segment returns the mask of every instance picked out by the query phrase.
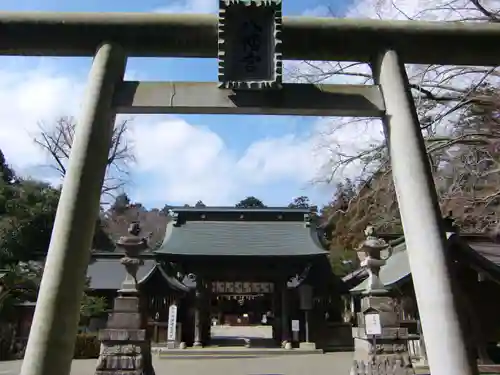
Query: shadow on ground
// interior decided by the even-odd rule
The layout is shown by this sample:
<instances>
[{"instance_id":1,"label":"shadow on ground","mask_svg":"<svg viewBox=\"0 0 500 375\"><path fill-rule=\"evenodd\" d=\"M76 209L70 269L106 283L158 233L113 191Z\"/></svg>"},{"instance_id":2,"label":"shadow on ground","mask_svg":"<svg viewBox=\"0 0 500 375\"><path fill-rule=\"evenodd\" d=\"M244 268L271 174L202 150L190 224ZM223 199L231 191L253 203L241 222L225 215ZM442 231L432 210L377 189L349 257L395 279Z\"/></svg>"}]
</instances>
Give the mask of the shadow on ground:
<instances>
[{"instance_id":1,"label":"shadow on ground","mask_svg":"<svg viewBox=\"0 0 500 375\"><path fill-rule=\"evenodd\" d=\"M352 353L329 353L329 354L295 355L268 357L247 358L178 360L171 360L154 358L154 366L157 375L179 373L183 375L218 375L222 374L229 375L307 375L311 374L320 375L348 375L352 359ZM95 370L96 360L73 360L71 375L92 375ZM0 375L18 375L21 364L20 360L10 362L0 362ZM57 371L53 373L59 375Z\"/></svg>"}]
</instances>

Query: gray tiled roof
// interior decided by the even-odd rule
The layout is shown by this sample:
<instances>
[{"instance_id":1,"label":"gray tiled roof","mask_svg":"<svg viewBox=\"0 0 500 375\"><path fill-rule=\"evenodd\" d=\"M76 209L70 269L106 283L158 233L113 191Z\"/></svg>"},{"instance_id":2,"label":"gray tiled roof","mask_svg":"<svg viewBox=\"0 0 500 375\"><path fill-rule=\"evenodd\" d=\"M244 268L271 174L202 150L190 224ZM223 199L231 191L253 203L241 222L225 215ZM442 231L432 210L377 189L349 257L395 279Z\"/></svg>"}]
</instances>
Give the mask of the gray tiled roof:
<instances>
[{"instance_id":1,"label":"gray tiled roof","mask_svg":"<svg viewBox=\"0 0 500 375\"><path fill-rule=\"evenodd\" d=\"M90 289L111 290L117 290L121 288L121 285L125 278L126 274L124 266L120 263L120 259L112 258L97 258L92 261L88 267L87 275L90 279ZM152 260L145 260L144 265L139 268L137 275L137 279L139 282L147 276L151 272L152 272L156 265L156 261Z\"/></svg>"},{"instance_id":2,"label":"gray tiled roof","mask_svg":"<svg viewBox=\"0 0 500 375\"><path fill-rule=\"evenodd\" d=\"M88 265L87 275L90 279L90 288L96 290L116 290L120 289L122 283L125 278L125 271L124 266L120 263L120 259L116 257L97 257ZM139 269L137 275L137 279L139 283L145 283L155 271L160 272L169 287L177 291L188 292L191 287L177 280L177 279L166 274L158 263L153 259L146 259L143 264Z\"/></svg>"},{"instance_id":3,"label":"gray tiled roof","mask_svg":"<svg viewBox=\"0 0 500 375\"><path fill-rule=\"evenodd\" d=\"M358 268L341 278L345 282L350 282L353 280L364 278L366 277L368 273L366 268Z\"/></svg>"},{"instance_id":4,"label":"gray tiled roof","mask_svg":"<svg viewBox=\"0 0 500 375\"><path fill-rule=\"evenodd\" d=\"M500 248L499 244L490 242L477 242L469 241L469 246L479 254L493 263L498 266L500 266Z\"/></svg>"},{"instance_id":5,"label":"gray tiled roof","mask_svg":"<svg viewBox=\"0 0 500 375\"><path fill-rule=\"evenodd\" d=\"M306 227L305 222L295 221L189 221L177 227L171 221L167 226L165 238L157 253L181 255L208 255L231 256L297 256L326 254L325 250L321 248L313 236L317 235L316 231Z\"/></svg>"},{"instance_id":6,"label":"gray tiled roof","mask_svg":"<svg viewBox=\"0 0 500 375\"><path fill-rule=\"evenodd\" d=\"M500 245L496 243L483 241L469 241L465 238L450 233L446 234L450 245L459 244L461 245L453 248L456 252L462 250L462 254L470 254L474 256L466 257L466 261L487 265L489 269L494 269L497 274L500 270ZM388 260L385 266L381 268L379 276L383 284L389 288L398 281L410 275L411 271L406 250L406 244L403 243L394 248L394 254ZM366 289L369 280L365 280L349 291L354 294L361 293Z\"/></svg>"}]
</instances>

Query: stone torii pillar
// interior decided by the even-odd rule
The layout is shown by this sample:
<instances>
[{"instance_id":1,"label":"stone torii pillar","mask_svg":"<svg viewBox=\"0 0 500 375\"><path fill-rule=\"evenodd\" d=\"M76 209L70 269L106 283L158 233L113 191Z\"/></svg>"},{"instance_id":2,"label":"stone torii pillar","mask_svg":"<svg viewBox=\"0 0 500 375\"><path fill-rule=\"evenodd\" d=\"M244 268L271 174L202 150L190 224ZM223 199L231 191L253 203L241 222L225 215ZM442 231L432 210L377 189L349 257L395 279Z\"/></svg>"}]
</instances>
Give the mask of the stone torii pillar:
<instances>
[{"instance_id":1,"label":"stone torii pillar","mask_svg":"<svg viewBox=\"0 0 500 375\"><path fill-rule=\"evenodd\" d=\"M104 43L97 49L89 76L82 111L78 119L70 156L58 206L37 301L33 322L26 349L25 358L20 371L20 375L66 375L70 373L79 318L79 311L90 254L91 245L99 210L101 191L105 173L115 117L112 100L115 89L123 80L126 63L126 56L122 48L112 43Z\"/></svg>"},{"instance_id":2,"label":"stone torii pillar","mask_svg":"<svg viewBox=\"0 0 500 375\"><path fill-rule=\"evenodd\" d=\"M424 335L430 369L433 375L470 375L477 374L477 364L468 356L454 298L449 267L445 249L445 233L442 227L442 218L424 141L404 65L396 51L388 50L381 54L372 65L375 83L380 86L385 101L386 111L383 121L391 162L392 172L404 233L415 292Z\"/></svg>"}]
</instances>

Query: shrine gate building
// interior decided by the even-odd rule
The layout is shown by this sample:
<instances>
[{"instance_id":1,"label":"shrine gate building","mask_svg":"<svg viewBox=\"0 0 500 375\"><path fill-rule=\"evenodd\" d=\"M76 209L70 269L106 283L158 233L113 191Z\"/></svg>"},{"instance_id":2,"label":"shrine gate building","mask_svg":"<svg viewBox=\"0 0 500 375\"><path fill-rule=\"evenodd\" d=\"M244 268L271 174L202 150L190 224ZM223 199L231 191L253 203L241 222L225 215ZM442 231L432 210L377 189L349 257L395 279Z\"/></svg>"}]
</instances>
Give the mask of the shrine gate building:
<instances>
[{"instance_id":1,"label":"shrine gate building","mask_svg":"<svg viewBox=\"0 0 500 375\"><path fill-rule=\"evenodd\" d=\"M239 326L267 325L272 327L272 344L277 347L285 341L295 343L310 341L323 348L336 344L329 340L340 330L349 328L341 323L341 292L345 292L342 281L332 273L327 252L323 245L323 232L317 224L317 214L306 209L272 208L247 209L220 207L172 208L163 243L158 248L143 254L144 264L139 270L137 277L143 295L148 305L149 324L154 342L163 343L167 341L168 311L172 304L177 305L177 345L183 342L190 346L205 346L213 344L210 327L216 325ZM94 293L108 296L110 301L119 288L125 273L120 261L122 254L115 253L95 253L87 273ZM292 334L292 320L300 325L299 333Z\"/></svg>"}]
</instances>

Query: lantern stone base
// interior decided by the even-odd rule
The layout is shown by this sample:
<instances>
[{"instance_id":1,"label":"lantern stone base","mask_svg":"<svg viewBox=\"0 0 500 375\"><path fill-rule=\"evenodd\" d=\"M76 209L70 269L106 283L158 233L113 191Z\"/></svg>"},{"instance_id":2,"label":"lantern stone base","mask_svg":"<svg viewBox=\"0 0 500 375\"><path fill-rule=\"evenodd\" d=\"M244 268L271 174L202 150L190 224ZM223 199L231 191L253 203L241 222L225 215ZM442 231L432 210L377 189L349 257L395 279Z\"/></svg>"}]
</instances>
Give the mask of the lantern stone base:
<instances>
[{"instance_id":1,"label":"lantern stone base","mask_svg":"<svg viewBox=\"0 0 500 375\"><path fill-rule=\"evenodd\" d=\"M408 341L408 332L407 328L399 327L397 314L391 297L386 296L366 296L361 300L362 312L358 314L358 330L353 330L355 346L354 360L350 375L415 375L410 358L407 345ZM380 318L381 334L368 337L366 331L365 315L369 313L374 313L379 314Z\"/></svg>"},{"instance_id":2,"label":"lantern stone base","mask_svg":"<svg viewBox=\"0 0 500 375\"><path fill-rule=\"evenodd\" d=\"M299 349L304 350L316 350L316 344L313 342L300 342L299 345Z\"/></svg>"},{"instance_id":3,"label":"lantern stone base","mask_svg":"<svg viewBox=\"0 0 500 375\"><path fill-rule=\"evenodd\" d=\"M101 343L100 353L96 369L95 375L154 375L155 373L152 363L151 346L142 315L140 309L140 301L138 296L120 296L115 299L113 311L108 320L107 327L99 332L99 339Z\"/></svg>"}]
</instances>

